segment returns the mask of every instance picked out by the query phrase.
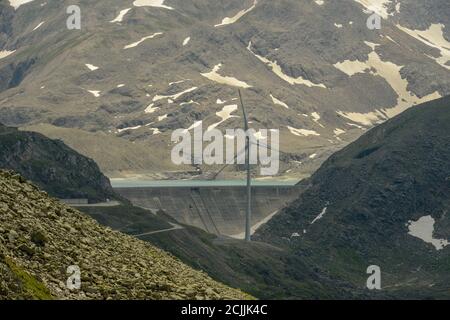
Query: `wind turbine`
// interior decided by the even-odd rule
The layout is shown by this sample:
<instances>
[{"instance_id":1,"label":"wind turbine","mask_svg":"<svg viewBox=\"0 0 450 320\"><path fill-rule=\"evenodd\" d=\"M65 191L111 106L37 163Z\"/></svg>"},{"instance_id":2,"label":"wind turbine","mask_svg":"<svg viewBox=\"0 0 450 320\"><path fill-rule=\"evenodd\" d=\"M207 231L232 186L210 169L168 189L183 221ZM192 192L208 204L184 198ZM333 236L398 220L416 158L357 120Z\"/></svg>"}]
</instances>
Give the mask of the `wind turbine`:
<instances>
[{"instance_id":1,"label":"wind turbine","mask_svg":"<svg viewBox=\"0 0 450 320\"><path fill-rule=\"evenodd\" d=\"M247 206L246 210L245 233L245 242L251 242L251 215L252 211L251 198L252 191L251 188L250 155L250 136L247 133L246 137L246 154L245 158L247 174ZM248 129L249 129L247 116L240 89L238 89L239 97L242 108L244 120L244 124L245 132L248 133Z\"/></svg>"}]
</instances>

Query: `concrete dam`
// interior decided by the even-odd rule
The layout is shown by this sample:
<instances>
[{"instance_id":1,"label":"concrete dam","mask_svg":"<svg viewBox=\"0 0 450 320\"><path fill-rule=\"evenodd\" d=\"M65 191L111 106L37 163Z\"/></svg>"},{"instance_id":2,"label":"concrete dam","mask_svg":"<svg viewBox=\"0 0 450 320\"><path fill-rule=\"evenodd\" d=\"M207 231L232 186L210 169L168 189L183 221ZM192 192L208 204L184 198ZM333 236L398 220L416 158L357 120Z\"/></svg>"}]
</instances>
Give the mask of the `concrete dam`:
<instances>
[{"instance_id":1,"label":"concrete dam","mask_svg":"<svg viewBox=\"0 0 450 320\"><path fill-rule=\"evenodd\" d=\"M246 201L246 186L240 181L201 181L191 180L189 181L130 182L113 182L114 189L121 195L131 201L134 205L153 210L162 210L181 223L194 226L213 234L231 236L237 238L244 238ZM266 222L284 206L297 198L300 192L300 187L296 186L294 182L282 182L278 183L270 182L255 183L252 187L252 226L253 231Z\"/></svg>"}]
</instances>

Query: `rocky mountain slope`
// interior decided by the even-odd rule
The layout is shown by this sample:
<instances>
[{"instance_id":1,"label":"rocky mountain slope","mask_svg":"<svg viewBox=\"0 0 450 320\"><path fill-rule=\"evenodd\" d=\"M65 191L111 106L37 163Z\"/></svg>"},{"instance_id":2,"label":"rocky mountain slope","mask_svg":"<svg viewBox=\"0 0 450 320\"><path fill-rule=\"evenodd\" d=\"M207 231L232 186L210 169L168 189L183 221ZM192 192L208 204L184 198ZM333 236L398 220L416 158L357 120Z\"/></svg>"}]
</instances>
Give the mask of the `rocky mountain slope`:
<instances>
[{"instance_id":1,"label":"rocky mountain slope","mask_svg":"<svg viewBox=\"0 0 450 320\"><path fill-rule=\"evenodd\" d=\"M74 150L66 146L62 141L52 140L38 133L20 131L16 128L6 127L0 124L0 168L14 170L46 191L52 196L64 199L75 199L80 198L87 199L92 202L102 202L109 198L116 197L108 178L102 174L94 161L81 155Z\"/></svg>"},{"instance_id":2,"label":"rocky mountain slope","mask_svg":"<svg viewBox=\"0 0 450 320\"><path fill-rule=\"evenodd\" d=\"M83 214L54 200L12 172L0 171L0 299L26 299L169 299L248 299L250 296L214 281L203 273L193 270L163 251L134 238L101 226ZM79 266L81 273L81 289L69 290L66 284L69 276L66 272L69 266Z\"/></svg>"},{"instance_id":3,"label":"rocky mountain slope","mask_svg":"<svg viewBox=\"0 0 450 320\"><path fill-rule=\"evenodd\" d=\"M108 165L108 173L123 170L171 171L170 151L172 146L170 136L174 129L191 128L201 120L205 129L215 124L220 129L242 127L242 120L237 104L237 87L243 88L252 128L280 129L284 165L281 172L292 174L310 172L329 155L361 135L367 129L394 116L412 105L450 94L450 50L449 7L446 0L301 0L248 0L244 1L194 0L137 1L127 0L78 1L82 19L81 30L68 30L66 9L72 2L33 0L23 4L19 1L3 1L0 8L0 121L10 125L26 126L35 124L41 133L54 132L55 125L68 145L80 145L77 135L67 134L68 130L80 130L93 133L94 145L102 144L101 136L106 134L110 145L121 145L125 141L136 142L136 147L151 151L156 161L139 162L133 167L135 151L127 160L127 152L119 152L115 161ZM374 11L383 18L380 30L368 30L367 20ZM105 163L101 152L87 144L84 151L100 163Z\"/></svg>"},{"instance_id":4,"label":"rocky mountain slope","mask_svg":"<svg viewBox=\"0 0 450 320\"><path fill-rule=\"evenodd\" d=\"M323 271L363 288L367 279L366 268L371 265L378 265L382 272L382 292L408 298L448 298L450 280L447 269L450 257L450 222L448 214L450 209L450 96L413 108L371 130L355 142L329 158L315 174L304 184L307 188L299 198L259 230L255 239L288 248L294 256L302 256Z\"/></svg>"}]
</instances>

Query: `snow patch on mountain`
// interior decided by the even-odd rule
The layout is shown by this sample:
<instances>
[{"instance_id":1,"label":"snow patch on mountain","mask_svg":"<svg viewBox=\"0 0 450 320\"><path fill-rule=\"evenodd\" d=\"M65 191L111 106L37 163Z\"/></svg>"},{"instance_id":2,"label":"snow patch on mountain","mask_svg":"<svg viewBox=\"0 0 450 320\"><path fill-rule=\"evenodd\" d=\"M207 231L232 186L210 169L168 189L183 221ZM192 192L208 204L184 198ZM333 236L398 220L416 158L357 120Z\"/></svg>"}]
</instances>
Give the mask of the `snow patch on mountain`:
<instances>
[{"instance_id":1,"label":"snow patch on mountain","mask_svg":"<svg viewBox=\"0 0 450 320\"><path fill-rule=\"evenodd\" d=\"M140 44L146 40L151 39L159 35L160 35L164 34L160 32L156 33L155 33L149 36L144 37L142 38L138 41L125 46L124 45L124 49L128 49L131 48L136 47Z\"/></svg>"},{"instance_id":2,"label":"snow patch on mountain","mask_svg":"<svg viewBox=\"0 0 450 320\"><path fill-rule=\"evenodd\" d=\"M324 127L320 122L319 124L319 121L321 118L320 114L316 112L312 112L314 113L311 113L311 117L312 117L314 122L316 122L319 126Z\"/></svg>"},{"instance_id":3,"label":"snow patch on mountain","mask_svg":"<svg viewBox=\"0 0 450 320\"><path fill-rule=\"evenodd\" d=\"M15 52L16 50L11 51L5 50L4 51L0 51L0 59L6 58L7 57Z\"/></svg>"},{"instance_id":4,"label":"snow patch on mountain","mask_svg":"<svg viewBox=\"0 0 450 320\"><path fill-rule=\"evenodd\" d=\"M16 10L22 5L33 1L35 0L9 0L11 6L14 7L15 11Z\"/></svg>"},{"instance_id":5,"label":"snow patch on mountain","mask_svg":"<svg viewBox=\"0 0 450 320\"><path fill-rule=\"evenodd\" d=\"M252 48L252 42L249 42L249 44L247 48L254 56L264 63L270 67L275 74L283 80L291 84L291 85L300 84L305 85L309 87L318 87L325 88L327 87L323 84L318 84L314 83L309 80L302 78L301 76L297 78L294 78L285 74L282 69L280 65L276 62L278 61L273 61L273 62L266 58L259 55L252 51L251 46Z\"/></svg>"},{"instance_id":6,"label":"snow patch on mountain","mask_svg":"<svg viewBox=\"0 0 450 320\"><path fill-rule=\"evenodd\" d=\"M289 106L287 104L273 96L271 93L270 96L271 97L274 104L282 106L287 109L289 109Z\"/></svg>"},{"instance_id":7,"label":"snow patch on mountain","mask_svg":"<svg viewBox=\"0 0 450 320\"><path fill-rule=\"evenodd\" d=\"M194 122L189 128L185 129L184 128L184 133L186 133L193 129L194 129L199 126L202 125L203 121L201 120Z\"/></svg>"},{"instance_id":8,"label":"snow patch on mountain","mask_svg":"<svg viewBox=\"0 0 450 320\"><path fill-rule=\"evenodd\" d=\"M232 86L244 88L250 88L251 86L245 82L229 76L223 76L218 73L221 67L222 67L222 63L214 66L214 67L211 72L205 73L201 73L202 76L210 80L218 83L227 85Z\"/></svg>"},{"instance_id":9,"label":"snow patch on mountain","mask_svg":"<svg viewBox=\"0 0 450 320\"><path fill-rule=\"evenodd\" d=\"M313 224L324 217L324 215L325 215L328 208L326 207L324 208L323 208L320 214L310 223L312 225Z\"/></svg>"},{"instance_id":10,"label":"snow patch on mountain","mask_svg":"<svg viewBox=\"0 0 450 320\"><path fill-rule=\"evenodd\" d=\"M193 104L200 105L199 103L191 99L192 100L180 103L180 106L189 105Z\"/></svg>"},{"instance_id":11,"label":"snow patch on mountain","mask_svg":"<svg viewBox=\"0 0 450 320\"><path fill-rule=\"evenodd\" d=\"M97 97L101 97L100 96L101 91L95 90L86 90L93 95L93 96L97 98Z\"/></svg>"},{"instance_id":12,"label":"snow patch on mountain","mask_svg":"<svg viewBox=\"0 0 450 320\"><path fill-rule=\"evenodd\" d=\"M191 38L192 37L189 37L185 38L183 42L183 46L185 46L190 42Z\"/></svg>"},{"instance_id":13,"label":"snow patch on mountain","mask_svg":"<svg viewBox=\"0 0 450 320\"><path fill-rule=\"evenodd\" d=\"M165 114L157 117L159 123L160 122L168 118L168 114Z\"/></svg>"},{"instance_id":14,"label":"snow patch on mountain","mask_svg":"<svg viewBox=\"0 0 450 320\"><path fill-rule=\"evenodd\" d=\"M398 28L413 37L425 44L440 51L441 57L437 58L434 58L440 65L450 70L450 66L446 65L447 62L450 61L450 42L445 39L443 32L443 29L446 27L442 24L432 24L428 29L423 31L419 30L412 30L397 24L397 28Z\"/></svg>"},{"instance_id":15,"label":"snow patch on mountain","mask_svg":"<svg viewBox=\"0 0 450 320\"><path fill-rule=\"evenodd\" d=\"M375 111L366 113L348 112L337 111L337 114L354 122L366 126L371 126L375 124L380 123L386 120L386 116L383 114L378 110Z\"/></svg>"},{"instance_id":16,"label":"snow patch on mountain","mask_svg":"<svg viewBox=\"0 0 450 320\"><path fill-rule=\"evenodd\" d=\"M157 135L161 133L162 132L158 129L160 128L150 128L150 130L153 130L153 134L152 132L153 135Z\"/></svg>"},{"instance_id":17,"label":"snow patch on mountain","mask_svg":"<svg viewBox=\"0 0 450 320\"><path fill-rule=\"evenodd\" d=\"M336 128L334 131L334 135L337 137L341 135L346 133L346 131L339 128Z\"/></svg>"},{"instance_id":18,"label":"snow patch on mountain","mask_svg":"<svg viewBox=\"0 0 450 320\"><path fill-rule=\"evenodd\" d=\"M420 239L425 242L433 245L436 250L441 250L450 244L447 240L443 239L439 239L433 238L434 229L435 221L431 215L426 216L422 216L419 220L415 221L409 221L407 225L409 230L408 234L412 236Z\"/></svg>"},{"instance_id":19,"label":"snow patch on mountain","mask_svg":"<svg viewBox=\"0 0 450 320\"><path fill-rule=\"evenodd\" d=\"M214 129L224 122L231 118L239 117L237 116L230 115L238 109L238 106L236 105L225 105L222 110L216 113L217 116L221 118L221 121L218 122L213 124L208 127L207 131Z\"/></svg>"},{"instance_id":20,"label":"snow patch on mountain","mask_svg":"<svg viewBox=\"0 0 450 320\"><path fill-rule=\"evenodd\" d=\"M153 113L160 109L159 107L154 107L154 103L151 103L144 111L144 113L151 114L149 113Z\"/></svg>"},{"instance_id":21,"label":"snow patch on mountain","mask_svg":"<svg viewBox=\"0 0 450 320\"><path fill-rule=\"evenodd\" d=\"M437 91L429 95L419 98L408 90L408 81L402 78L400 71L404 66L399 66L394 63L387 61L383 61L376 51L377 44L369 42L364 43L373 50L368 56L368 60L364 62L356 61L345 61L334 65L335 67L351 76L357 73L369 72L375 76L382 76L391 87L398 95L396 106L388 106L380 111L375 111L367 113L348 113L337 111L340 115L358 123L369 126L383 121L389 118L394 117L413 105L440 98L441 96Z\"/></svg>"},{"instance_id":22,"label":"snow patch on mountain","mask_svg":"<svg viewBox=\"0 0 450 320\"><path fill-rule=\"evenodd\" d=\"M124 131L132 130L136 130L142 127L142 125L137 125L139 126L130 127L123 128L121 129L116 130L120 133Z\"/></svg>"},{"instance_id":23,"label":"snow patch on mountain","mask_svg":"<svg viewBox=\"0 0 450 320\"><path fill-rule=\"evenodd\" d=\"M194 91L198 89L197 87L192 87L176 94L170 95L157 95L153 98L153 102L155 102L163 99L174 100L174 101L176 100L183 95L190 92Z\"/></svg>"},{"instance_id":24,"label":"snow patch on mountain","mask_svg":"<svg viewBox=\"0 0 450 320\"><path fill-rule=\"evenodd\" d=\"M165 0L137 0L133 2L133 5L137 7L142 7L146 6L163 8L171 10L175 9L174 8L164 5Z\"/></svg>"},{"instance_id":25,"label":"snow patch on mountain","mask_svg":"<svg viewBox=\"0 0 450 320\"><path fill-rule=\"evenodd\" d=\"M171 86L175 84L180 84L190 80L191 79L186 79L182 80L171 82L170 81L169 86Z\"/></svg>"},{"instance_id":26,"label":"snow patch on mountain","mask_svg":"<svg viewBox=\"0 0 450 320\"><path fill-rule=\"evenodd\" d=\"M353 61L349 60L344 60L343 62L339 62L333 65L336 67L336 68L345 73L349 76L352 76L359 73L365 73L368 68L369 70L369 67L366 62L362 62L357 60Z\"/></svg>"},{"instance_id":27,"label":"snow patch on mountain","mask_svg":"<svg viewBox=\"0 0 450 320\"><path fill-rule=\"evenodd\" d=\"M91 64L85 64L85 65L90 71L94 71L100 68L96 66Z\"/></svg>"},{"instance_id":28,"label":"snow patch on mountain","mask_svg":"<svg viewBox=\"0 0 450 320\"><path fill-rule=\"evenodd\" d=\"M132 8L127 8L122 10L121 10L116 18L110 21L111 23L122 22L124 17L131 9Z\"/></svg>"},{"instance_id":29,"label":"snow patch on mountain","mask_svg":"<svg viewBox=\"0 0 450 320\"><path fill-rule=\"evenodd\" d=\"M320 134L313 130L302 129L298 129L290 126L287 127L291 133L297 136L320 136Z\"/></svg>"},{"instance_id":30,"label":"snow patch on mountain","mask_svg":"<svg viewBox=\"0 0 450 320\"><path fill-rule=\"evenodd\" d=\"M34 31L40 28L45 22L46 21L43 21L39 23L32 31Z\"/></svg>"},{"instance_id":31,"label":"snow patch on mountain","mask_svg":"<svg viewBox=\"0 0 450 320\"><path fill-rule=\"evenodd\" d=\"M254 0L254 1L253 5L249 8L244 10L242 10L232 17L228 17L224 18L220 24L216 24L215 27L219 27L235 23L245 15L254 9L258 3L257 0Z\"/></svg>"}]
</instances>

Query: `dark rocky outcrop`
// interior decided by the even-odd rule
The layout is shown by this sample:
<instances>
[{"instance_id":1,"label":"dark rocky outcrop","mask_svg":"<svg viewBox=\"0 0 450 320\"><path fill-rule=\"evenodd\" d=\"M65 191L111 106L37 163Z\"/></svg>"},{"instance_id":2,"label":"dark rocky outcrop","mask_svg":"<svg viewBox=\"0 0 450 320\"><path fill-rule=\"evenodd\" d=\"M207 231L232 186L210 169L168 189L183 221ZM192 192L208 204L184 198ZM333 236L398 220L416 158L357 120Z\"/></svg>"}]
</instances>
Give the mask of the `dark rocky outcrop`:
<instances>
[{"instance_id":1,"label":"dark rocky outcrop","mask_svg":"<svg viewBox=\"0 0 450 320\"><path fill-rule=\"evenodd\" d=\"M76 198L85 198L92 202L99 202L115 196L108 178L102 174L94 161L81 155L58 140L51 140L40 134L30 132L20 131L15 128L0 125L0 168L14 170L46 191L52 196L65 199Z\"/></svg>"}]
</instances>

